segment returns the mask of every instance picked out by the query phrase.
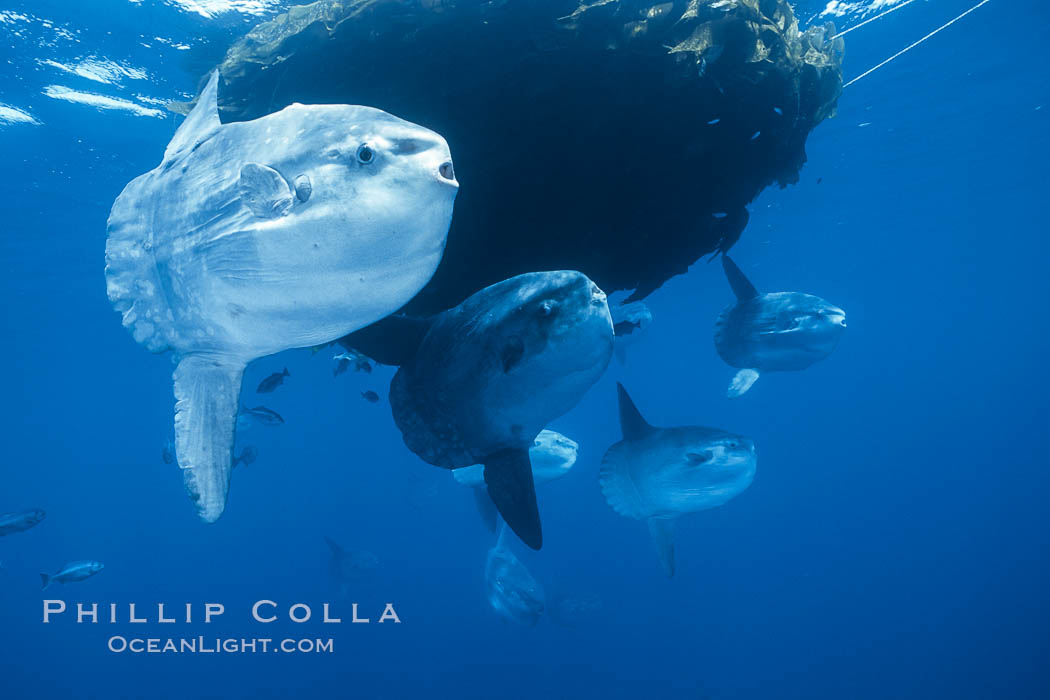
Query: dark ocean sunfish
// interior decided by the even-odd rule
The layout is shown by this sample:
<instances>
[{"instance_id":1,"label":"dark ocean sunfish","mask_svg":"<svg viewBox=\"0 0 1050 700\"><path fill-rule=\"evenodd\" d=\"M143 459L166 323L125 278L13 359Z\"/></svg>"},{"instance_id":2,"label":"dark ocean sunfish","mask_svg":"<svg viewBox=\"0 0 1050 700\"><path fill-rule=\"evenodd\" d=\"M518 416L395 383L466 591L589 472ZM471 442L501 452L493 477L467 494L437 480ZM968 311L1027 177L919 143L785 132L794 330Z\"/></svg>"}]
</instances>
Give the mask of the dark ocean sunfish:
<instances>
[{"instance_id":1,"label":"dark ocean sunfish","mask_svg":"<svg viewBox=\"0 0 1050 700\"><path fill-rule=\"evenodd\" d=\"M528 545L537 550L543 545L529 453L537 436L550 422L572 409L606 369L612 352L612 324L605 294L581 272L561 271L522 274L481 290L456 307L416 325L417 350L403 363L391 382L390 399L393 415L408 447L428 463L450 469L482 464L487 491L508 526ZM407 341L411 333L400 333Z\"/></svg>"},{"instance_id":2,"label":"dark ocean sunfish","mask_svg":"<svg viewBox=\"0 0 1050 700\"><path fill-rule=\"evenodd\" d=\"M325 536L324 538L330 550L329 573L332 579L340 588L340 592L344 597L349 591L350 585L364 578L378 566L378 558L369 551L346 549L329 537Z\"/></svg>"},{"instance_id":3,"label":"dark ocean sunfish","mask_svg":"<svg viewBox=\"0 0 1050 700\"><path fill-rule=\"evenodd\" d=\"M40 508L23 511L6 513L0 514L0 536L2 536L30 529L40 523L46 516L46 512Z\"/></svg>"},{"instance_id":4,"label":"dark ocean sunfish","mask_svg":"<svg viewBox=\"0 0 1050 700\"><path fill-rule=\"evenodd\" d=\"M797 292L784 292L760 294L730 258L723 255L723 266L728 280L737 298L736 302L721 313L716 324L714 339L718 353L728 365L741 369L734 377L727 391L729 398L735 398L747 392L762 372L802 370L830 355L837 345L846 327L844 311L819 297Z\"/></svg>"},{"instance_id":5,"label":"dark ocean sunfish","mask_svg":"<svg viewBox=\"0 0 1050 700\"><path fill-rule=\"evenodd\" d=\"M507 546L505 540L505 524L500 529L496 545L489 552L486 560L485 573L485 587L487 601L494 611L506 620L529 627L536 626L545 608L545 598L543 588Z\"/></svg>"},{"instance_id":6,"label":"dark ocean sunfish","mask_svg":"<svg viewBox=\"0 0 1050 700\"><path fill-rule=\"evenodd\" d=\"M263 379L258 386L256 392L259 393L270 393L283 384L284 378L290 376L289 370L285 367L282 372L276 372Z\"/></svg>"},{"instance_id":7,"label":"dark ocean sunfish","mask_svg":"<svg viewBox=\"0 0 1050 700\"><path fill-rule=\"evenodd\" d=\"M613 445L605 454L600 471L600 487L609 505L620 515L646 521L667 577L674 576L673 520L683 515L720 506L746 489L753 480L756 468L755 444L747 438L715 429L698 426L659 428L649 425L638 411L623 386L618 384L618 401L623 440Z\"/></svg>"},{"instance_id":8,"label":"dark ocean sunfish","mask_svg":"<svg viewBox=\"0 0 1050 700\"><path fill-rule=\"evenodd\" d=\"M42 582L42 590L48 588L52 583L56 582L64 584L74 582L82 581L95 575L101 571L104 567L103 563L96 561L77 561L65 565L59 572L50 575L45 573L40 574Z\"/></svg>"}]
</instances>

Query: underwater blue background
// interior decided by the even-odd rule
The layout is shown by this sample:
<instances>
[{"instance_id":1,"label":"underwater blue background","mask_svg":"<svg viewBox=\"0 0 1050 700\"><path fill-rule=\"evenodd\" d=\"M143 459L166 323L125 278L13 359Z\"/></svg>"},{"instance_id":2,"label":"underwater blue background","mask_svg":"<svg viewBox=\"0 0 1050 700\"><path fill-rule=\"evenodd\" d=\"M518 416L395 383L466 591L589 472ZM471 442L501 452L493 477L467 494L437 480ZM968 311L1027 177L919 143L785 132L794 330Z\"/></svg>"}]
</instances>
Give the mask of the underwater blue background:
<instances>
[{"instance_id":1,"label":"underwater blue background","mask_svg":"<svg viewBox=\"0 0 1050 700\"><path fill-rule=\"evenodd\" d=\"M1050 691L1050 526L1050 440L1047 187L1050 152L1050 12L1043 2L996 0L843 92L836 116L811 133L800 183L761 194L733 256L761 291L798 290L818 294L847 310L849 328L834 355L804 372L767 375L739 401L724 398L733 371L718 359L711 340L714 319L732 297L718 264L698 263L648 298L655 323L573 411L551 426L581 443L579 462L566 477L538 489L546 542L542 553L514 550L549 593L589 603L569 628L544 619L533 630L506 625L489 610L481 590L484 561L493 538L481 527L469 492L404 448L385 399L391 368L332 377L332 351L293 350L249 366L243 397L281 412L283 427L255 426L237 439L259 449L258 461L236 470L227 513L215 526L198 522L175 466L160 461L172 420L171 363L135 345L106 298L103 274L106 219L112 201L130 179L156 166L180 118L100 109L46 97L49 84L123 97L182 98L230 42L263 17L237 11L208 18L175 2L43 0L0 4L0 101L28 111L40 124L0 124L3 274L0 512L41 506L49 515L35 530L0 538L0 697L422 697L793 698L1046 697ZM596 487L601 455L618 437L614 382L622 380L651 424L717 426L755 439L759 457L755 483L730 504L677 521L678 574L665 579L643 523L617 516ZM971 6L971 0L917 2L846 37L845 78L854 77ZM335 654L135 655L105 650L111 636L334 637ZM70 614L41 625L41 599L153 605L222 602L227 613L212 625L74 625ZM403 624L354 625L329 576L325 536L376 554L380 563L349 594L373 620L393 601ZM249 606L260 598L319 607L330 600L345 624L254 624ZM149 77L99 84L42 62L72 64L91 55L143 68ZM40 593L38 574L76 559L99 559L107 568L94 579ZM272 396L254 397L257 381L287 365L292 375ZM803 22L825 5L804 1L796 12ZM359 396L369 388L383 397L375 406Z\"/></svg>"}]
</instances>

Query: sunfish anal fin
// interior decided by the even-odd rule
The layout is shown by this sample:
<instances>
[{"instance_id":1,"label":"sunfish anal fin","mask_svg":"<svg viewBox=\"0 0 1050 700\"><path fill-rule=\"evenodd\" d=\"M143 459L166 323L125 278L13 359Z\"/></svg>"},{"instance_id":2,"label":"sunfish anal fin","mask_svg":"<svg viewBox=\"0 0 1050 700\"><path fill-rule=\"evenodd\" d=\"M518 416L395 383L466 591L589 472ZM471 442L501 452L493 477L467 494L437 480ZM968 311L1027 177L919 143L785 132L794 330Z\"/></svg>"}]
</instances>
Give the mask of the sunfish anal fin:
<instances>
[{"instance_id":1,"label":"sunfish anal fin","mask_svg":"<svg viewBox=\"0 0 1050 700\"><path fill-rule=\"evenodd\" d=\"M650 425L642 416L621 383L617 383L619 411L623 440L640 440L654 433L657 429Z\"/></svg>"},{"instance_id":2,"label":"sunfish anal fin","mask_svg":"<svg viewBox=\"0 0 1050 700\"><path fill-rule=\"evenodd\" d=\"M483 459L484 469L484 478L489 496L505 522L526 545L535 550L542 548L542 535L531 465L527 448L510 448L495 453Z\"/></svg>"},{"instance_id":3,"label":"sunfish anal fin","mask_svg":"<svg viewBox=\"0 0 1050 700\"><path fill-rule=\"evenodd\" d=\"M758 371L754 369L741 369L734 376L727 391L727 398L736 398L747 392L758 379L760 375Z\"/></svg>"},{"instance_id":4,"label":"sunfish anal fin","mask_svg":"<svg viewBox=\"0 0 1050 700\"><path fill-rule=\"evenodd\" d=\"M723 267L728 281L738 300L742 301L759 296L757 290L735 263L727 255L722 256Z\"/></svg>"},{"instance_id":5,"label":"sunfish anal fin","mask_svg":"<svg viewBox=\"0 0 1050 700\"><path fill-rule=\"evenodd\" d=\"M651 537L665 573L670 579L675 573L675 566L673 536L674 531L673 520L657 518L649 518L647 521Z\"/></svg>"},{"instance_id":6,"label":"sunfish anal fin","mask_svg":"<svg viewBox=\"0 0 1050 700\"><path fill-rule=\"evenodd\" d=\"M181 358L174 372L176 456L190 497L194 500L200 517L207 522L215 522L223 513L229 488L238 401L244 364L239 361L200 355L188 355Z\"/></svg>"},{"instance_id":7,"label":"sunfish anal fin","mask_svg":"<svg viewBox=\"0 0 1050 700\"><path fill-rule=\"evenodd\" d=\"M219 71L213 71L194 108L179 127L165 150L164 157L165 163L188 154L215 134L221 125L218 113L217 96Z\"/></svg>"}]
</instances>

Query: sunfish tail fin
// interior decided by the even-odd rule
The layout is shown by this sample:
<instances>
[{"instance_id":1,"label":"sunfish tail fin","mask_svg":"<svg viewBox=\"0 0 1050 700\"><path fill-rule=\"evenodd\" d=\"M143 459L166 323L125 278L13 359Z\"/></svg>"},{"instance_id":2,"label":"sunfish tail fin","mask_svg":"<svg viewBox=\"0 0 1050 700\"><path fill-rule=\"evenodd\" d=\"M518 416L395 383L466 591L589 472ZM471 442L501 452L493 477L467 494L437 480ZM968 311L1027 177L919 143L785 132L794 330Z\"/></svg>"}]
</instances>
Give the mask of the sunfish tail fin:
<instances>
[{"instance_id":1,"label":"sunfish tail fin","mask_svg":"<svg viewBox=\"0 0 1050 700\"><path fill-rule=\"evenodd\" d=\"M174 373L176 453L178 463L183 472L185 484L201 518L207 522L215 522L222 514L226 503L233 463L233 450L238 401L244 364L230 359L188 355L180 360Z\"/></svg>"},{"instance_id":2,"label":"sunfish tail fin","mask_svg":"<svg viewBox=\"0 0 1050 700\"><path fill-rule=\"evenodd\" d=\"M722 256L723 267L728 281L738 300L742 301L759 296L757 290L731 258L727 255Z\"/></svg>"},{"instance_id":3,"label":"sunfish tail fin","mask_svg":"<svg viewBox=\"0 0 1050 700\"><path fill-rule=\"evenodd\" d=\"M475 504L478 512L486 528L490 532L495 533L497 529L498 516L498 512L493 502L486 489L478 488L473 488Z\"/></svg>"},{"instance_id":4,"label":"sunfish tail fin","mask_svg":"<svg viewBox=\"0 0 1050 700\"><path fill-rule=\"evenodd\" d=\"M671 519L649 518L647 522L651 536L664 571L669 579L675 575L675 564L673 538L674 527Z\"/></svg>"},{"instance_id":5,"label":"sunfish tail fin","mask_svg":"<svg viewBox=\"0 0 1050 700\"><path fill-rule=\"evenodd\" d=\"M41 580L42 584L41 590L47 589L51 583L51 578L48 574L44 573L40 573Z\"/></svg>"},{"instance_id":6,"label":"sunfish tail fin","mask_svg":"<svg viewBox=\"0 0 1050 700\"><path fill-rule=\"evenodd\" d=\"M535 550L542 548L542 532L528 450L511 448L497 452L484 459L484 477L488 494L506 523L510 528L526 545Z\"/></svg>"},{"instance_id":7,"label":"sunfish tail fin","mask_svg":"<svg viewBox=\"0 0 1050 700\"><path fill-rule=\"evenodd\" d=\"M736 398L746 393L758 379L760 375L758 371L754 369L742 369L736 373L731 381L730 385L727 390L727 398Z\"/></svg>"}]
</instances>

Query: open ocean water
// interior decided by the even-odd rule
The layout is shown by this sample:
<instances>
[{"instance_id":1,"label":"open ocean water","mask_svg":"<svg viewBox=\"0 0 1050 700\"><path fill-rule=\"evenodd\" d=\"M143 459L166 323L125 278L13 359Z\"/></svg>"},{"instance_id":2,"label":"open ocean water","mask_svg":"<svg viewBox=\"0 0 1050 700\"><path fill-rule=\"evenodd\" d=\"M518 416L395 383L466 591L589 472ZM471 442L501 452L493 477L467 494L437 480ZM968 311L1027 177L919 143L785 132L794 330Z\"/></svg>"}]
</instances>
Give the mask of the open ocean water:
<instances>
[{"instance_id":1,"label":"open ocean water","mask_svg":"<svg viewBox=\"0 0 1050 700\"><path fill-rule=\"evenodd\" d=\"M200 524L184 493L178 469L160 455L172 431L171 365L134 344L107 298L103 272L107 216L124 184L155 166L181 119L163 105L189 96L234 39L283 8L262 0L34 0L0 2L0 177L2 288L0 512L44 508L48 517L34 529L0 539L0 698L150 698L1038 698L1050 696L1050 439L1048 171L1050 156L1050 10L1034 0L993 0L842 92L837 114L811 132L799 184L765 190L750 206L750 223L731 253L759 289L812 291L847 310L849 327L833 356L805 371L765 375L745 398L724 398L733 370L721 362L711 341L715 317L733 299L719 264L702 260L648 297L654 323L573 410L550 426L580 443L578 462L564 478L538 489L546 539L541 553L510 545L569 620L545 615L533 629L503 622L483 595L485 559L494 538L480 525L470 492L405 449L386 400L392 367L332 376L334 348L293 350L252 362L245 375L243 401L277 410L286 423L243 430L236 448L256 447L256 462L237 467L226 515L215 525ZM643 523L618 516L605 503L596 483L603 452L619 438L615 382L620 381L653 425L712 425L753 438L760 455L754 484L726 505L677 520L677 575L664 577ZM843 78L853 78L972 7L976 0L919 0L847 35ZM119 654L106 648L114 636L333 639L332 653ZM72 609L43 625L42 600L119 605L120 623L77 624ZM326 537L376 559L355 573L346 595L331 578ZM105 562L97 577L40 592L39 574L80 558ZM832 3L825 17L845 29L899 2ZM179 612L192 602L194 623L157 623L159 602ZM254 396L255 384L286 366L291 374L272 395ZM278 622L256 624L249 613L259 599L276 602ZM292 604L309 604L314 618L298 625L286 618ZM830 6L808 0L795 8L802 23ZM204 603L224 603L225 614L205 626ZM377 624L385 604L393 602L401 622ZM129 602L151 621L128 623ZM324 602L343 624L320 622ZM370 624L351 624L353 601Z\"/></svg>"}]
</instances>

